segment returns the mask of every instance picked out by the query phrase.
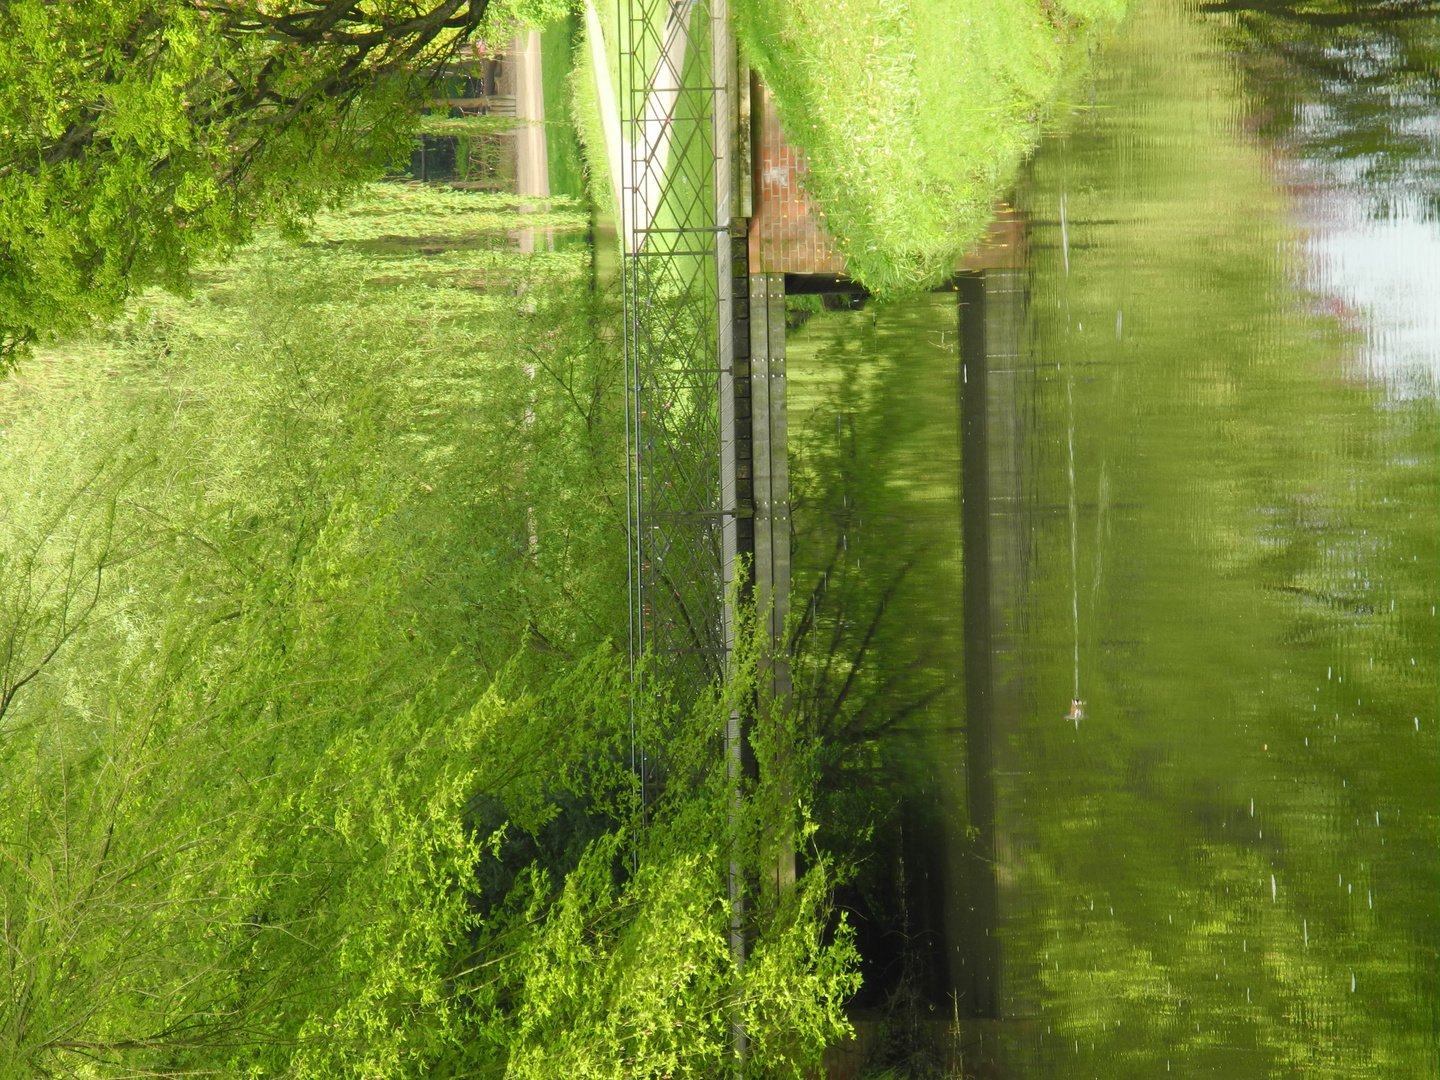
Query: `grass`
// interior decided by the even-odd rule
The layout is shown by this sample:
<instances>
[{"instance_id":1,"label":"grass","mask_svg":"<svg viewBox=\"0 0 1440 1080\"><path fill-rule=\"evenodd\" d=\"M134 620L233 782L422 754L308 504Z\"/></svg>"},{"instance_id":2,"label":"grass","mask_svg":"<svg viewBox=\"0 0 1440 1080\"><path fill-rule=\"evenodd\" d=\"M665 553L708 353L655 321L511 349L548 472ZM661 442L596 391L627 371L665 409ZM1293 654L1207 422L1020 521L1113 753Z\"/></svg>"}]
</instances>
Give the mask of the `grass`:
<instances>
[{"instance_id":1,"label":"grass","mask_svg":"<svg viewBox=\"0 0 1440 1080\"><path fill-rule=\"evenodd\" d=\"M618 207L616 200L617 179L612 173L606 146L597 79L593 69L590 46L584 23L573 38L572 65L567 76L571 117L580 146L584 185L598 218L611 222L618 222Z\"/></svg>"},{"instance_id":2,"label":"grass","mask_svg":"<svg viewBox=\"0 0 1440 1080\"><path fill-rule=\"evenodd\" d=\"M573 100L574 88L570 74L581 22L574 14L545 25L542 34L542 63L550 189L552 194L584 198L585 186L580 144L572 120L575 109Z\"/></svg>"},{"instance_id":3,"label":"grass","mask_svg":"<svg viewBox=\"0 0 1440 1080\"><path fill-rule=\"evenodd\" d=\"M736 0L736 29L751 61L774 92L790 138L808 152L811 168L805 185L820 204L850 263L850 274L880 295L896 295L928 287L951 273L958 257L983 234L996 200L1003 196L1089 38L1121 17L1126 0L783 0Z\"/></svg>"}]
</instances>

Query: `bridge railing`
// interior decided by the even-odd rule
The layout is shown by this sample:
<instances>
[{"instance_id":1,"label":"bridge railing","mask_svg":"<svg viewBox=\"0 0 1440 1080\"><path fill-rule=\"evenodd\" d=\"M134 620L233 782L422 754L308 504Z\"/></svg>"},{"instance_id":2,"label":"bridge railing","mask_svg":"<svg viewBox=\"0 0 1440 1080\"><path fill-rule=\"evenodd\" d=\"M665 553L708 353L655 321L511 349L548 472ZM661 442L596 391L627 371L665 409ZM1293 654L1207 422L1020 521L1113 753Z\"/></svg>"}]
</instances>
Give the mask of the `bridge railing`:
<instances>
[{"instance_id":1,"label":"bridge railing","mask_svg":"<svg viewBox=\"0 0 1440 1080\"><path fill-rule=\"evenodd\" d=\"M620 201L627 385L632 661L648 652L680 692L693 694L722 678L734 635L725 595L735 566L737 501L733 428L733 300L730 229L733 55L725 0L619 0Z\"/></svg>"}]
</instances>

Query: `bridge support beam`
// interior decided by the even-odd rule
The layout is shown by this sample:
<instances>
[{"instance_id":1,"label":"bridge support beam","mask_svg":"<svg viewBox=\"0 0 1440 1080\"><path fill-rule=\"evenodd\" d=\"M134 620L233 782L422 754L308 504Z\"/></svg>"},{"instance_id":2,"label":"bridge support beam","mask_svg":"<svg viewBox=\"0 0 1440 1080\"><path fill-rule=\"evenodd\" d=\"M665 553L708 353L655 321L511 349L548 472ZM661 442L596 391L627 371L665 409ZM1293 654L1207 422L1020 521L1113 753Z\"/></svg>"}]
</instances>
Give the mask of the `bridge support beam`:
<instances>
[{"instance_id":1,"label":"bridge support beam","mask_svg":"<svg viewBox=\"0 0 1440 1080\"><path fill-rule=\"evenodd\" d=\"M787 708L792 688L786 627L791 587L791 538L786 391L785 316L785 281L781 273L751 273L749 278L751 431L754 479L755 599L767 640L759 690L759 721L776 718ZM792 836L777 837L776 887L783 889L795 881L795 856Z\"/></svg>"},{"instance_id":2,"label":"bridge support beam","mask_svg":"<svg viewBox=\"0 0 1440 1080\"><path fill-rule=\"evenodd\" d=\"M788 611L791 572L786 387L784 275L772 273L750 274L750 388L754 473L756 602L761 612L768 616L768 629L774 644L766 674L770 695L783 698L789 694L789 669L784 657L784 626Z\"/></svg>"}]
</instances>

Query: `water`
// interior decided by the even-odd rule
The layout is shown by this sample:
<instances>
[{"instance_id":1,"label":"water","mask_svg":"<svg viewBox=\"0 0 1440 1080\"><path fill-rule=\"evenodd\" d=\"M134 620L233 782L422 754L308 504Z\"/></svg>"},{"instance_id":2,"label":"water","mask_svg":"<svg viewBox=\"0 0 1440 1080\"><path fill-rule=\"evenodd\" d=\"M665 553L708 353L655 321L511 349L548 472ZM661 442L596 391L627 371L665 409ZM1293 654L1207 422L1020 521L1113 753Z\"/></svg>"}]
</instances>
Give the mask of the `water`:
<instances>
[{"instance_id":1,"label":"water","mask_svg":"<svg viewBox=\"0 0 1440 1080\"><path fill-rule=\"evenodd\" d=\"M1013 269L990 269L955 293L813 317L789 342L796 568L805 652L795 674L798 699L827 739L821 836L858 862L843 899L866 953L867 988L859 1004L862 1052L921 1071L963 1059L968 1073L1022 1077L1436 1076L1440 916L1440 742L1437 738L1440 300L1440 120L1435 12L1356 24L1272 20L1151 3L1097 59L1094 73L1027 170L1014 200L1025 226Z\"/></svg>"}]
</instances>

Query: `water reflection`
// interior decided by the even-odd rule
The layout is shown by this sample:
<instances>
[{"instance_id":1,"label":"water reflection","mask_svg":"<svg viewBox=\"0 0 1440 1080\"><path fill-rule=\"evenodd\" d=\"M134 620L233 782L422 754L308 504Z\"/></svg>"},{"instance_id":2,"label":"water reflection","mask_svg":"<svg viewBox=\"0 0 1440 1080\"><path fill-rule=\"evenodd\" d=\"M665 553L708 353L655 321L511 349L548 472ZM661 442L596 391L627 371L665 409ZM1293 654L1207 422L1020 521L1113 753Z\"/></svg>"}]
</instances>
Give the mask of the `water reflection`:
<instances>
[{"instance_id":1,"label":"water reflection","mask_svg":"<svg viewBox=\"0 0 1440 1080\"><path fill-rule=\"evenodd\" d=\"M1268 37L1234 12L1198 18L1152 3L1110 48L1096 74L1096 109L1075 114L1037 156L1015 200L1029 221L1025 273L981 278L986 319L961 321L955 294L815 318L791 340L797 586L809 592L807 710L831 737L824 820L838 839L869 822L877 835L845 899L861 926L871 990L860 1003L872 1051L920 1072L961 1049L969 1071L1011 1076L1436 1076L1437 957L1440 953L1440 856L1437 852L1437 425L1433 205L1413 178L1435 175L1437 155L1406 95L1433 94L1408 63L1433 53L1435 23L1285 24ZM964 367L984 351L984 413ZM1332 65L1310 83L1294 76L1312 54ZM1347 64L1373 54L1361 94ZM1353 251L1394 241L1389 256Z\"/></svg>"},{"instance_id":2,"label":"water reflection","mask_svg":"<svg viewBox=\"0 0 1440 1080\"><path fill-rule=\"evenodd\" d=\"M864 1004L877 1007L898 990L928 1005L945 999L950 977L945 961L947 883L937 850L966 837L949 826L964 817L963 742L933 741L934 732L963 736L964 705L959 443L956 299L948 294L888 307L878 319L869 308L817 317L787 344L796 599L802 652L794 667L794 695L823 737L826 802L819 810L829 843L860 862L860 872L846 902L857 911L867 965Z\"/></svg>"},{"instance_id":3,"label":"water reflection","mask_svg":"<svg viewBox=\"0 0 1440 1080\"><path fill-rule=\"evenodd\" d=\"M1250 124L1282 155L1276 164L1293 198L1292 216L1301 229L1299 266L1331 314L1350 323L1365 338L1353 370L1403 396L1434 395L1440 379L1440 253L1440 8L1431 3L1372 4L1331 11L1224 0L1204 7L1225 17L1215 25L1245 75Z\"/></svg>"}]
</instances>

